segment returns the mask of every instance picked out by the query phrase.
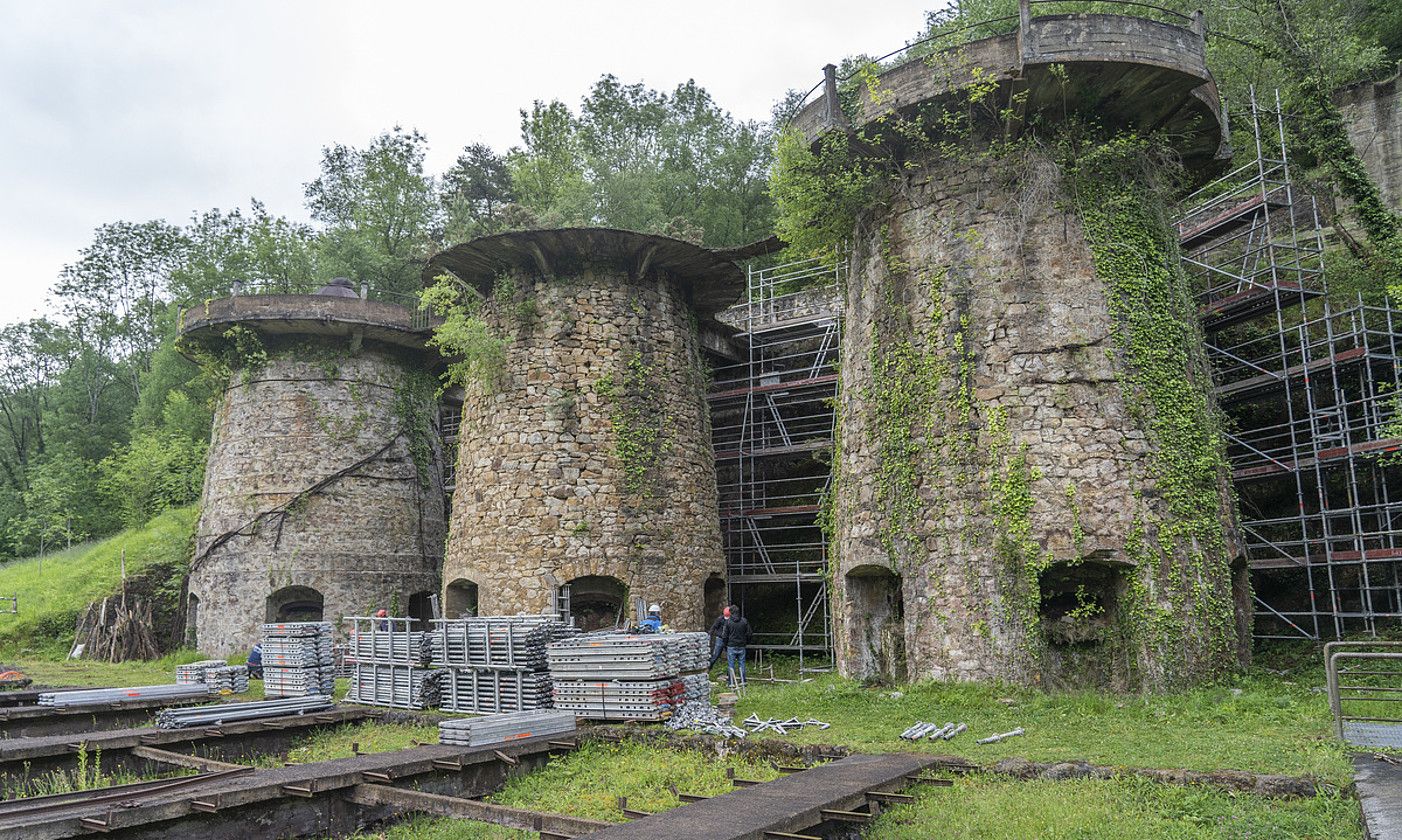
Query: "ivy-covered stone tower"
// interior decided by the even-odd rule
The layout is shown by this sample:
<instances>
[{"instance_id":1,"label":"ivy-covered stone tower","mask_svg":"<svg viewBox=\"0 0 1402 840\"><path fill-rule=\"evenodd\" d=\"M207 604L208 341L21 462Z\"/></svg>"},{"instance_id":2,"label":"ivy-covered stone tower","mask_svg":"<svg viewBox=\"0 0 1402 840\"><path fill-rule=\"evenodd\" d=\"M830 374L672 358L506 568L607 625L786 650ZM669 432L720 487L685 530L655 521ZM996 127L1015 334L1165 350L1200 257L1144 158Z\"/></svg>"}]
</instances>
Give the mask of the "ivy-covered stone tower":
<instances>
[{"instance_id":1,"label":"ivy-covered stone tower","mask_svg":"<svg viewBox=\"0 0 1402 840\"><path fill-rule=\"evenodd\" d=\"M845 308L839 443L830 515L838 665L846 675L1012 681L1030 684L1152 687L1207 678L1235 668L1248 643L1249 589L1235 540L1234 506L1194 301L1181 268L1168 208L1175 170L1211 166L1223 137L1215 87L1205 66L1201 20L1182 26L1108 15L1029 16L1026 4L1018 31L866 76L848 98L830 76L829 99L810 106L798 119L808 174L848 167L846 185L865 180L868 199L856 218Z\"/></svg>"},{"instance_id":2,"label":"ivy-covered stone tower","mask_svg":"<svg viewBox=\"0 0 1402 840\"><path fill-rule=\"evenodd\" d=\"M743 274L723 255L677 239L618 230L567 229L517 232L484 237L442 252L432 259L424 275L429 282L446 273L479 301L476 312L485 328L476 378L465 390L444 574L446 613L508 614L569 608L583 626L612 626L617 615L632 616L632 597L661 605L665 621L685 630L702 628L708 594L715 610L724 591L715 472L699 332L717 311L734 302L743 288Z\"/></svg>"},{"instance_id":3,"label":"ivy-covered stone tower","mask_svg":"<svg viewBox=\"0 0 1402 840\"><path fill-rule=\"evenodd\" d=\"M189 583L188 618L192 643L208 654L226 655L250 648L265 620L336 620L386 607L393 614L428 617L428 597L438 589L445 524L435 379L430 371L437 354L425 350L428 327L406 307L360 299L347 282L337 281L313 295L244 295L210 302L185 312L181 339L188 354L227 380L216 410Z\"/></svg>"}]
</instances>

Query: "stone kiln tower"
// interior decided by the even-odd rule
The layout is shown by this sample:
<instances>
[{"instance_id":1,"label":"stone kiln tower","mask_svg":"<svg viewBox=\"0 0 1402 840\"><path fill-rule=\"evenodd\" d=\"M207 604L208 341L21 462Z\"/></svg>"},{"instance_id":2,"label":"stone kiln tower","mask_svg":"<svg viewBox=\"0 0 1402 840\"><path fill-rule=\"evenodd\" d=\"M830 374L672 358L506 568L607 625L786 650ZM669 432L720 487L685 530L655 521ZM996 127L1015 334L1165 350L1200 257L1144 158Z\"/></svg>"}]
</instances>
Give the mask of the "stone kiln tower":
<instances>
[{"instance_id":1,"label":"stone kiln tower","mask_svg":"<svg viewBox=\"0 0 1402 840\"><path fill-rule=\"evenodd\" d=\"M1155 686L1209 676L1231 668L1247 640L1240 617L1249 600L1244 565L1237 560L1233 506L1196 315L1160 194L1150 188L1157 176L1155 160L1095 179L1057 153L1058 123L1078 110L1100 124L1087 132L1104 140L1144 128L1161 129L1189 168L1212 161L1224 137L1215 86L1205 66L1201 18L1180 26L1112 15L1029 16L1026 3L1019 31L896 67L862 86L855 114L843 114L830 70L828 92L795 121L811 140L842 130L902 163L910 177L858 220L849 272L841 369L840 454L834 477L836 653L841 671L856 676L1008 680L1059 685ZM990 114L966 124L957 155L877 137L892 119L913 119L946 106L961 114ZM1008 133L1037 141L991 150Z\"/></svg>"},{"instance_id":2,"label":"stone kiln tower","mask_svg":"<svg viewBox=\"0 0 1402 840\"><path fill-rule=\"evenodd\" d=\"M181 338L195 360L229 369L227 385L215 416L189 586L188 621L200 650L219 656L249 649L263 621L335 619L382 607L427 617L429 595L437 591L445 524L435 382L424 346L428 327L406 307L360 299L345 281L335 281L314 295L245 295L215 301L185 312Z\"/></svg>"},{"instance_id":3,"label":"stone kiln tower","mask_svg":"<svg viewBox=\"0 0 1402 840\"><path fill-rule=\"evenodd\" d=\"M447 615L475 609L487 615L545 611L567 606L584 627L612 625L621 608L627 619L633 596L660 604L666 621L688 630L701 628L707 594L716 600L724 590L715 477L699 333L714 314L738 298L744 275L725 255L665 237L604 228L512 232L475 240L437 254L424 273L428 281L446 271L482 297L481 316L502 343L501 361L486 381L467 388L460 425L458 459L443 578Z\"/></svg>"}]
</instances>

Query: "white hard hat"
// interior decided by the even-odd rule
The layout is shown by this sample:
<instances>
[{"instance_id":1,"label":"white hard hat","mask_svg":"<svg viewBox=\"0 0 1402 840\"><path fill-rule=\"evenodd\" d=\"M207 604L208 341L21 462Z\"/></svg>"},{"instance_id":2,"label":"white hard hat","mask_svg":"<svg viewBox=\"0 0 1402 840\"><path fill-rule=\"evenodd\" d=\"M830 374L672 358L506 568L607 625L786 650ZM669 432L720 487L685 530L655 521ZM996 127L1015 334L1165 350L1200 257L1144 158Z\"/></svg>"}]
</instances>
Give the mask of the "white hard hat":
<instances>
[{"instance_id":1,"label":"white hard hat","mask_svg":"<svg viewBox=\"0 0 1402 840\"><path fill-rule=\"evenodd\" d=\"M652 604L649 608L649 612L660 612L660 606L656 604Z\"/></svg>"}]
</instances>

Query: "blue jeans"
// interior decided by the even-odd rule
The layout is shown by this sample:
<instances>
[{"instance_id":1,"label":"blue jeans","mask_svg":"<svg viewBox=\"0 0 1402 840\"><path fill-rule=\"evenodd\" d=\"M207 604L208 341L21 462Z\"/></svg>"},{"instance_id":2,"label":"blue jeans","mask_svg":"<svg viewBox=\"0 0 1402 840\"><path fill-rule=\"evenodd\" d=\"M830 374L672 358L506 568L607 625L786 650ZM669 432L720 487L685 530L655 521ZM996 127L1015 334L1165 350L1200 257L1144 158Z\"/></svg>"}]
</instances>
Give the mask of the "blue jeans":
<instances>
[{"instance_id":1,"label":"blue jeans","mask_svg":"<svg viewBox=\"0 0 1402 840\"><path fill-rule=\"evenodd\" d=\"M728 667L735 675L741 685L745 684L746 647L729 647L726 649L727 657Z\"/></svg>"},{"instance_id":2,"label":"blue jeans","mask_svg":"<svg viewBox=\"0 0 1402 840\"><path fill-rule=\"evenodd\" d=\"M724 653L725 649L723 638L717 637L712 640L711 660L708 666L708 670L714 666Z\"/></svg>"}]
</instances>

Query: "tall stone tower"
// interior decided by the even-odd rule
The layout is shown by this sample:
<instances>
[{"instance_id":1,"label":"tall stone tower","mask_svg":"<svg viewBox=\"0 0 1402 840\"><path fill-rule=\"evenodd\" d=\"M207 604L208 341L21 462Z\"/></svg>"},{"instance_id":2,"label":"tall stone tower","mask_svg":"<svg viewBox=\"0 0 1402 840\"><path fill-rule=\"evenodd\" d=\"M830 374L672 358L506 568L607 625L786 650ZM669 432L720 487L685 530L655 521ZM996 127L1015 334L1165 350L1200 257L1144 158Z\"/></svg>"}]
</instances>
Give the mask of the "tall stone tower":
<instances>
[{"instance_id":1,"label":"tall stone tower","mask_svg":"<svg viewBox=\"0 0 1402 840\"><path fill-rule=\"evenodd\" d=\"M189 587L188 621L199 649L218 656L249 649L265 620L329 620L381 608L428 617L428 596L437 591L445 524L435 382L424 346L428 330L407 307L360 299L345 281L337 281L313 295L244 295L210 302L185 312L181 338L193 359L227 370L227 384L215 415Z\"/></svg>"},{"instance_id":2,"label":"tall stone tower","mask_svg":"<svg viewBox=\"0 0 1402 840\"><path fill-rule=\"evenodd\" d=\"M1189 169L1210 164L1224 138L1216 91L1205 64L1201 19L1177 25L1111 15L1030 16L1027 5L1018 31L893 68L863 85L855 110L841 111L830 72L828 95L801 113L796 123L813 141L826 132L844 132L902 167L905 180L860 216L854 235L846 300L833 523L838 666L851 676L1009 680L1035 684L1146 687L1204 678L1233 668L1247 640L1237 611L1249 606L1245 567L1237 558L1233 504L1195 306L1182 271L1160 182L1172 166L1141 133L1156 128ZM922 140L891 126L899 121L933 132Z\"/></svg>"},{"instance_id":3,"label":"tall stone tower","mask_svg":"<svg viewBox=\"0 0 1402 840\"><path fill-rule=\"evenodd\" d=\"M666 237L603 228L512 232L483 238L446 250L430 260L426 280L447 272L482 296L481 316L501 343L500 365L485 380L466 389L460 428L456 481L444 567L445 603L449 615L476 608L484 614L539 612L567 606L584 627L612 626L620 613L627 620L634 596L661 605L665 621L682 628L700 629L706 598L718 599L724 591L715 477L699 335L713 315L737 299L744 277L734 263L709 250Z\"/></svg>"}]
</instances>

